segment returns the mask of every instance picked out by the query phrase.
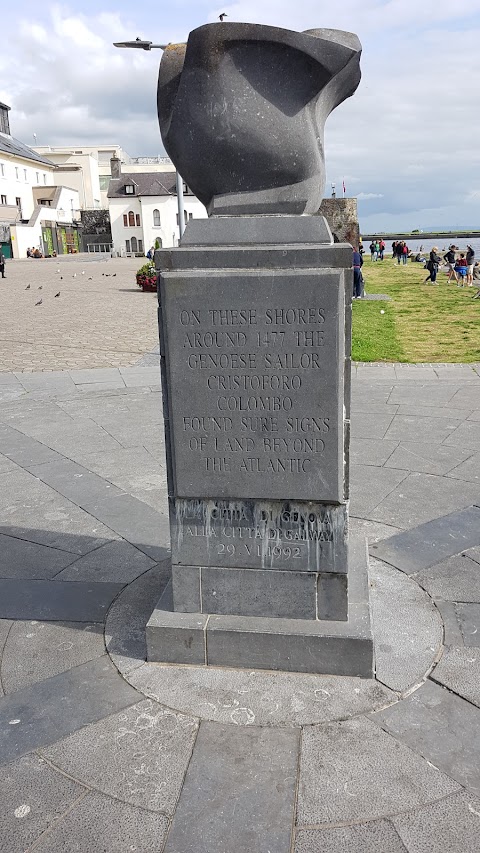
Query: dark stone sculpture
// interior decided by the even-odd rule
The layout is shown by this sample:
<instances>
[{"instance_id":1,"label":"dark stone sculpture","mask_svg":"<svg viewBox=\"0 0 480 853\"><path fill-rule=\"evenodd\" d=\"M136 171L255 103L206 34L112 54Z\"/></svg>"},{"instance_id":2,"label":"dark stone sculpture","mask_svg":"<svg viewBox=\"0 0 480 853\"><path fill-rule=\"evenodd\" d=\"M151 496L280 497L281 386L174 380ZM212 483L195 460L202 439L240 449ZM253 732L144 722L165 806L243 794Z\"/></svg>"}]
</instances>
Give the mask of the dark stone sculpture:
<instances>
[{"instance_id":1,"label":"dark stone sculpture","mask_svg":"<svg viewBox=\"0 0 480 853\"><path fill-rule=\"evenodd\" d=\"M356 90L360 80L360 42L354 34L337 30L317 29L300 33L270 26L226 22L202 26L191 33L187 44L169 45L164 52L160 67L158 91L158 112L162 137L166 150L191 190L206 206L209 214L313 214L318 211L323 194L325 178L323 143L324 122L331 111Z\"/></svg>"}]
</instances>

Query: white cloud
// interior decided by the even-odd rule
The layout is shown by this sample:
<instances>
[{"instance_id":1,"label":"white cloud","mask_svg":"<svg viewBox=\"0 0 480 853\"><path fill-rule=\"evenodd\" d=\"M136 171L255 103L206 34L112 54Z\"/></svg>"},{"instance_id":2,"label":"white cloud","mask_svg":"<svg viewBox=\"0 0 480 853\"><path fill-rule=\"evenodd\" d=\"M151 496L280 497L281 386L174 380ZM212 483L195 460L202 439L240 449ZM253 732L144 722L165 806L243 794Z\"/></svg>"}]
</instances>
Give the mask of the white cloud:
<instances>
[{"instance_id":1,"label":"white cloud","mask_svg":"<svg viewBox=\"0 0 480 853\"><path fill-rule=\"evenodd\" d=\"M348 193L358 192L361 220L380 227L393 217L400 227L418 227L472 219L480 216L480 191L476 189L480 158L476 141L480 128L477 91L480 74L480 17L477 0L379 0L349 0L319 9L318 0L238 0L221 7L206 0L179 0L164 13L156 34L146 9L129 5L127 14L109 4L92 13L93 0L86 0L81 13L69 6L43 4L41 17L31 15L31 0L26 0L28 7L18 6L15 26L11 26L0 57L1 99L12 105L11 124L13 133L28 144L36 133L40 144L117 142L133 155L157 154L163 152L156 114L156 86L160 52L115 50L111 42L137 36L175 42L204 20L213 20L224 10L234 20L251 20L299 30L321 26L347 29L358 33L364 46L362 61L363 78L357 93L329 116L326 126L327 187L345 180Z\"/></svg>"},{"instance_id":2,"label":"white cloud","mask_svg":"<svg viewBox=\"0 0 480 853\"><path fill-rule=\"evenodd\" d=\"M365 193L361 192L357 194L357 199L360 200L367 200L379 198L383 198L385 196L381 193Z\"/></svg>"}]
</instances>

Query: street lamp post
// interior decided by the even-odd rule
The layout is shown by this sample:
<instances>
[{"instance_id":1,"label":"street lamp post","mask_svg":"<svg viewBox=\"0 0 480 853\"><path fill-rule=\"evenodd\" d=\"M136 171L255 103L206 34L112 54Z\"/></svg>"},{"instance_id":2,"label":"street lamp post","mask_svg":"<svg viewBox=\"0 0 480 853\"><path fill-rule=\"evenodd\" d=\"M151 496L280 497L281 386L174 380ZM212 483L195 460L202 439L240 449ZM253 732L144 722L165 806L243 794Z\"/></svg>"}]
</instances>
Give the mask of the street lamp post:
<instances>
[{"instance_id":1,"label":"street lamp post","mask_svg":"<svg viewBox=\"0 0 480 853\"><path fill-rule=\"evenodd\" d=\"M184 200L183 187L183 181L181 176L176 169L176 188L178 211L179 230L180 240L184 232L185 228ZM137 37L135 40L113 43L115 47L121 48L138 49L149 51L153 49L166 49L167 45L154 44L150 41L141 39Z\"/></svg>"}]
</instances>

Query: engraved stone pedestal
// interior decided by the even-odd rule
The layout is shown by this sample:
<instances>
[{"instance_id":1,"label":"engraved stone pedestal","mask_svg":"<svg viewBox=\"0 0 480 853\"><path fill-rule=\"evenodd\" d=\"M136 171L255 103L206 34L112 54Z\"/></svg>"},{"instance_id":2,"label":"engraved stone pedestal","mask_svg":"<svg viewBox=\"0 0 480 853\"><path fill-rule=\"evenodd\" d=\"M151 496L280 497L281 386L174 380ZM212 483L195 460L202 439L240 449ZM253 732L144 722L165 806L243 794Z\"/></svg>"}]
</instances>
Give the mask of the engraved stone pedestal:
<instances>
[{"instance_id":1,"label":"engraved stone pedestal","mask_svg":"<svg viewBox=\"0 0 480 853\"><path fill-rule=\"evenodd\" d=\"M366 545L349 541L347 512L350 380L351 246L334 243L322 217L263 216L259 217L222 217L189 222L180 248L155 253L159 275L159 325L169 490L172 561L172 580L147 625L148 660L153 661L272 669L372 677L373 652L368 601Z\"/></svg>"}]
</instances>

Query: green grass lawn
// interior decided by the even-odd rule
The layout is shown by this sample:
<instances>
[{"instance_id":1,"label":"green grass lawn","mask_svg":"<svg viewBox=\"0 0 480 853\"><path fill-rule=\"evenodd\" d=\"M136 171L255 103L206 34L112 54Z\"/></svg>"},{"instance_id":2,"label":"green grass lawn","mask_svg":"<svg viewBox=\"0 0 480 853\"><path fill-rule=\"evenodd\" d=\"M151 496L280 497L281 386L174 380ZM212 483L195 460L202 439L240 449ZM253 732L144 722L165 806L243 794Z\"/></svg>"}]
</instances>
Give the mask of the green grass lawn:
<instances>
[{"instance_id":1,"label":"green grass lawn","mask_svg":"<svg viewBox=\"0 0 480 853\"><path fill-rule=\"evenodd\" d=\"M480 285L468 288L457 288L455 284L446 285L447 275L442 272L437 276L438 286L423 283L428 274L419 263L408 262L406 266L394 264L390 256L383 261L374 262L365 257L363 269L367 294L379 293L389 295L392 301L376 301L354 300L353 305L352 357L355 361L445 362L466 363L480 361L480 301L472 298Z\"/></svg>"}]
</instances>

